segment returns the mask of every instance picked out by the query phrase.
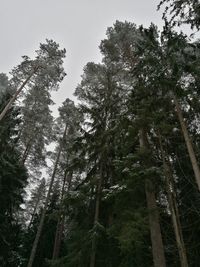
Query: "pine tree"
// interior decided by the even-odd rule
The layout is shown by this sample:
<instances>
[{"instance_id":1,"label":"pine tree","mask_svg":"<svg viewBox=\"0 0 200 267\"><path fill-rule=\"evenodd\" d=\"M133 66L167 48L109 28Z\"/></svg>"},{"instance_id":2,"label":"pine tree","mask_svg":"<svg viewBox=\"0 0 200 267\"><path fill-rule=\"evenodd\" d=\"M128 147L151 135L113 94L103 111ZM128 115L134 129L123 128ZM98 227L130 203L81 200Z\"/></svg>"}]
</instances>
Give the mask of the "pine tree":
<instances>
[{"instance_id":1,"label":"pine tree","mask_svg":"<svg viewBox=\"0 0 200 267\"><path fill-rule=\"evenodd\" d=\"M61 120L64 122L64 129L62 137L58 142L58 147L57 154L55 160L51 177L47 194L45 201L43 210L41 216L36 235L31 252L30 259L29 257L28 267L30 267L33 265L39 241L42 231L44 224L46 214L49 201L52 191L58 166L60 159L61 153L63 149L64 140L65 140L67 132L68 131L70 126L69 124L71 117L67 117L75 111L75 107L73 101L72 101L68 99L63 103L63 107L59 108Z\"/></svg>"},{"instance_id":2,"label":"pine tree","mask_svg":"<svg viewBox=\"0 0 200 267\"><path fill-rule=\"evenodd\" d=\"M2 120L8 110L9 110L13 103L18 97L21 92L24 88L26 86L32 87L32 84L36 86L42 84L44 89L50 90L57 89L59 82L61 82L65 75L65 73L62 65L63 63L63 57L65 57L65 49L59 51L59 45L52 40L47 40L45 44L40 44L40 49L36 51L37 55L35 59L31 60L28 56L23 56L23 60L21 64L14 68L12 72L13 77L10 82L12 87L16 89L15 90L12 96L6 104L0 115L0 121Z\"/></svg>"},{"instance_id":3,"label":"pine tree","mask_svg":"<svg viewBox=\"0 0 200 267\"><path fill-rule=\"evenodd\" d=\"M28 200L26 207L28 209L29 217L30 215L30 220L28 226L29 227L30 227L36 214L43 206L44 201L45 197L46 182L45 178L42 178L38 185L33 189L31 191L31 195L30 200Z\"/></svg>"}]
</instances>

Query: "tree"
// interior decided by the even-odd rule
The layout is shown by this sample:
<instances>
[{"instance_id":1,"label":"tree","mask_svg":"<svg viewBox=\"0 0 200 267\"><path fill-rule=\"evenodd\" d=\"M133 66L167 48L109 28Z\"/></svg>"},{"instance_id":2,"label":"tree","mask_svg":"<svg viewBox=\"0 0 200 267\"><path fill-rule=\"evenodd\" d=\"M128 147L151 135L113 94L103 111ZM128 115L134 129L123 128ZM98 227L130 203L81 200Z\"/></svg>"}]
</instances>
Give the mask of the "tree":
<instances>
[{"instance_id":1,"label":"tree","mask_svg":"<svg viewBox=\"0 0 200 267\"><path fill-rule=\"evenodd\" d=\"M127 22L121 23L117 21L113 28L109 28L107 34L108 38L102 42L101 47L102 52L105 54L107 60L111 59L115 59L117 63L121 65L121 67L126 66L128 75L132 74L132 92L130 95L131 103L136 106L128 111L133 120L137 121L137 127L140 134L140 144L141 150L148 150L148 143L144 127L149 129L152 118L152 112L149 114L149 110L151 98L150 97L152 88L149 85L148 79L149 79L148 75L151 70L147 68L141 71L141 63L146 59L145 54L147 50L141 50L145 47L146 48L148 44L148 39L145 39L145 34L149 30L146 30L141 27L137 28L136 25ZM154 263L155 266L166 266L165 262L164 249L162 241L162 237L159 220L159 216L157 212L156 198L151 179L146 179L145 187L147 204L149 212L149 223L151 235L152 247ZM152 35L156 36L156 29L152 24L149 31ZM152 42L154 47L157 44L157 40L153 38ZM140 67L141 72L136 75L135 70ZM151 59L153 56L158 57L152 50ZM139 52L144 51L144 55L140 57ZM146 169L150 168L149 164L145 163ZM142 96L142 101L138 102L138 101ZM124 39L127 34L128 38ZM144 157L146 157L144 152Z\"/></svg>"},{"instance_id":2,"label":"tree","mask_svg":"<svg viewBox=\"0 0 200 267\"><path fill-rule=\"evenodd\" d=\"M162 0L158 6L158 9L160 9L162 5L167 4L167 7L166 5L163 15L163 17L166 21L168 18L168 14L171 15L170 22L171 24L172 22L172 26L176 25L180 26L182 24L187 23L185 24L190 24L192 29L196 27L198 31L200 27L200 5L198 1L199 0ZM178 18L178 20L174 19Z\"/></svg>"},{"instance_id":3,"label":"tree","mask_svg":"<svg viewBox=\"0 0 200 267\"><path fill-rule=\"evenodd\" d=\"M60 157L63 147L63 143L65 139L68 128L68 118L67 116L69 112L74 112L75 107L74 106L73 101L71 101L68 99L63 103L63 107L62 107L59 109L61 118L64 122L65 123L63 135L61 139L59 140L58 149L56 157L54 164L53 170L46 198L43 210L41 216L36 235L32 248L31 253L27 267L31 267L33 264L36 253L38 244L42 231L45 219L45 217L49 201L51 195L54 182L57 169L59 163Z\"/></svg>"},{"instance_id":4,"label":"tree","mask_svg":"<svg viewBox=\"0 0 200 267\"><path fill-rule=\"evenodd\" d=\"M174 186L174 179L169 159L169 157L167 158L164 151L161 138L159 133L159 137L158 135L160 145L161 155L163 162L163 167L166 179L166 184L167 192L169 207L171 213L173 226L175 234L178 249L181 265L183 267L189 267L188 263L185 245L183 235L180 219L180 215L176 198L176 194Z\"/></svg>"},{"instance_id":5,"label":"tree","mask_svg":"<svg viewBox=\"0 0 200 267\"><path fill-rule=\"evenodd\" d=\"M59 109L59 116L54 122L50 112L51 98L50 91L56 89L62 77L45 68L39 68L26 84L29 90L20 96L19 107L12 105L1 121L0 130L0 183L2 195L0 199L0 215L3 219L0 232L0 243L2 250L0 254L0 265L13 267L29 265L27 266L56 267L100 267L105 266L114 267L179 266L183 267L196 266L200 259L198 248L200 231L200 222L199 211L200 207L198 155L200 150L199 125L200 112L199 97L200 80L199 76L200 48L199 41L191 41L182 33L176 33L167 23L161 34L153 23L148 29L131 23L118 21L107 30L107 38L101 42L102 62L97 64L90 62L84 67L82 78L75 92L79 102L77 106L68 98ZM0 98L2 109L15 90L31 69L28 58L24 58L27 62L20 71L16 68L16 73L10 81L5 74L0 74ZM46 155L51 163L48 170L49 181L42 180L30 190L29 211L28 216L22 217L24 192L27 176L25 166L29 167L29 180L33 171L38 173L45 164ZM46 153L46 146L53 140L53 151ZM59 66L62 67L61 53ZM46 193L46 182L48 189Z\"/></svg>"},{"instance_id":6,"label":"tree","mask_svg":"<svg viewBox=\"0 0 200 267\"><path fill-rule=\"evenodd\" d=\"M40 44L40 49L36 51L37 56L33 61L27 56L23 56L23 60L21 64L14 68L12 72L13 77L11 81L11 86L17 88L14 93L5 106L0 115L0 121L2 120L6 113L10 108L21 92L26 85L32 87L32 84L36 85L43 83L43 89L50 90L57 89L59 81L61 82L65 75L64 70L62 66L63 62L63 58L65 57L65 49L59 51L59 45L52 40L47 40L45 44Z\"/></svg>"},{"instance_id":7,"label":"tree","mask_svg":"<svg viewBox=\"0 0 200 267\"><path fill-rule=\"evenodd\" d=\"M48 262L51 258L54 241L55 236L56 224L56 218L54 214L58 211L58 205L59 191L54 188L53 192L50 197L48 206L46 212L45 222L45 227L43 227L38 245L38 247L33 265L34 267L38 266L45 267L49 266ZM41 205L37 212L33 215L31 224L25 229L21 235L20 257L21 261L20 266L27 266L27 264L32 244L34 242L35 234L37 233L37 229L40 221L41 214L43 210L43 206Z\"/></svg>"},{"instance_id":8,"label":"tree","mask_svg":"<svg viewBox=\"0 0 200 267\"><path fill-rule=\"evenodd\" d=\"M45 90L44 86L39 84L29 90L25 97L23 101L22 114L22 119L23 123L21 124L20 131L19 141L21 145L23 152L21 161L24 164L28 158L28 162L32 170L35 165L38 169L38 166L45 165L45 161L46 147L50 142L53 138L52 128L53 122L53 118L50 110L50 106L53 102L48 91L48 88Z\"/></svg>"},{"instance_id":9,"label":"tree","mask_svg":"<svg viewBox=\"0 0 200 267\"><path fill-rule=\"evenodd\" d=\"M16 139L18 132L18 128L20 121L18 117L19 113L19 109L15 107L12 107L3 119L1 123L0 130L0 200L0 245L1 249L0 256L0 266L17 266L19 261L18 254L18 243L19 235L21 231L21 226L17 219L17 214L20 209L20 205L22 204L25 192L24 189L27 183L27 170L20 164L19 160L20 156L19 149L16 144ZM2 74L0 81L1 86L0 99L0 110L2 110L4 105L10 96L8 88L8 77Z\"/></svg>"},{"instance_id":10,"label":"tree","mask_svg":"<svg viewBox=\"0 0 200 267\"><path fill-rule=\"evenodd\" d=\"M31 195L30 199L27 203L27 208L29 211L30 220L29 223L28 227L30 227L32 223L36 213L43 207L43 203L45 198L46 181L45 178L42 178L38 185L33 189L31 191Z\"/></svg>"},{"instance_id":11,"label":"tree","mask_svg":"<svg viewBox=\"0 0 200 267\"><path fill-rule=\"evenodd\" d=\"M76 157L78 157L77 153L74 148L75 143L80 134L80 129L81 129L80 125L83 119L79 111L74 104L70 99L66 99L63 105L60 109L60 116L57 120L55 127L55 131L59 134L57 134L59 137L60 128L61 130L65 122L68 128L66 137L63 141L63 149L60 158L57 174L57 180L60 185L60 209L59 207L57 226L54 245L52 260L59 258L63 236L65 225L65 216L63 202L66 194L70 191L73 184L74 179L73 174L77 177L77 173L74 165L74 161Z\"/></svg>"}]
</instances>

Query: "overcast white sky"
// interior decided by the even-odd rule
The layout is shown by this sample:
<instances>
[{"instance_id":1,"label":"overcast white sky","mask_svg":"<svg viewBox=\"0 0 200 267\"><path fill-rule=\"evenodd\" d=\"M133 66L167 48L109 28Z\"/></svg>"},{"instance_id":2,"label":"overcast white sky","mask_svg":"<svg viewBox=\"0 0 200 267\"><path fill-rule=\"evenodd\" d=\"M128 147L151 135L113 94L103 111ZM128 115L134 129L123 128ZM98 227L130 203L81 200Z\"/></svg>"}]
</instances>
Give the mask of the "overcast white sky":
<instances>
[{"instance_id":1,"label":"overcast white sky","mask_svg":"<svg viewBox=\"0 0 200 267\"><path fill-rule=\"evenodd\" d=\"M126 20L147 26L152 22L161 27L162 24L161 19L162 13L156 11L156 7L159 1L157 0L0 0L0 23L1 31L0 54L0 72L8 73L12 68L21 62L21 56L26 55L31 56L38 47L40 42L43 42L46 38L53 39L58 42L61 46L66 48L67 52L65 63L65 68L67 75L61 86L60 90L53 95L54 101L59 105L64 101L66 97L72 98L72 95L80 79L83 67L89 61L99 62L101 58L98 47L101 41L105 36L107 27L112 26L116 20Z\"/></svg>"}]
</instances>

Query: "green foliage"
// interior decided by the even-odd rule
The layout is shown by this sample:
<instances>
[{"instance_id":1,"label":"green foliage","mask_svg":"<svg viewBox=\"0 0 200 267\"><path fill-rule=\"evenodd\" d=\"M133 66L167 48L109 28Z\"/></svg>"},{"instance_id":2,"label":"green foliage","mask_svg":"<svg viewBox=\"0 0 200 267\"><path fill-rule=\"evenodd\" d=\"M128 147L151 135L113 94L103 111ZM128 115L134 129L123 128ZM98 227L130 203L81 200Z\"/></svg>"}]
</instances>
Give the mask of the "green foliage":
<instances>
[{"instance_id":1,"label":"green foliage","mask_svg":"<svg viewBox=\"0 0 200 267\"><path fill-rule=\"evenodd\" d=\"M48 261L49 260L51 259L54 245L55 234L57 225L57 216L55 216L55 214L58 210L58 195L55 191L51 197L49 205L47 210L47 214L45 220L45 226L43 229L38 247L35 259L33 266L36 267L38 266L45 267L49 266ZM38 211L40 212L35 213L31 224L28 228L24 230L22 237L22 245L20 249L21 261L21 265L19 266L25 267L27 264L30 253L37 229L39 223L40 217L41 211L42 213L42 208Z\"/></svg>"},{"instance_id":2,"label":"green foliage","mask_svg":"<svg viewBox=\"0 0 200 267\"><path fill-rule=\"evenodd\" d=\"M113 26L108 28L106 39L102 41L100 47L103 57L102 63L88 62L83 71L82 79L75 92L79 102L77 106L68 98L59 109L60 116L56 119L54 124L49 107L52 103L50 92L57 89L65 74L62 65L65 52L53 40L41 45L34 60L24 57L23 62L13 72L13 79L9 82L4 74L0 74L0 98L2 109L10 96L10 90L28 75L33 68L39 67L28 84L30 90L24 95L21 109L23 116L19 119L19 109L13 106L0 125L0 178L1 194L0 198L1 218L0 244L2 249L0 261L1 266L26 266L42 212L45 189L44 181L34 190L29 204L33 214L30 225L21 225L16 215L22 202L27 176L26 171L20 162L21 157L17 143L24 149L31 142L29 156L32 169L37 168L45 161L46 147L52 140L56 141L54 152L48 154L54 162L61 144L61 152L43 231L37 250L34 266L85 267L90 266L91 256L95 254L95 267L140 267L153 266L152 239L152 220L160 225L167 266L174 267L180 264L170 208L169 192L178 208L182 234L186 248L189 265L196 267L200 260L198 251L200 230L200 197L194 179L194 175L175 109L173 95L177 97L197 155L200 147L199 132L199 122L200 48L199 41L192 42L182 33L176 33L167 24L161 34L153 23L147 28L127 22L116 22ZM59 259L51 260L55 239L56 227L62 218L64 229L61 233L62 238ZM197 7L190 0L191 6L188 13L193 15L187 22L198 28ZM185 4L185 1L173 1L172 7L174 14L185 18L185 14L180 11ZM169 182L164 167L165 160L169 163L171 174ZM153 205L149 208L148 192L152 197ZM19 243L13 244L18 236ZM61 137L65 128L66 135Z\"/></svg>"},{"instance_id":3,"label":"green foliage","mask_svg":"<svg viewBox=\"0 0 200 267\"><path fill-rule=\"evenodd\" d=\"M160 9L162 5L166 4L163 15L163 17L166 21L168 19L168 15L171 15L170 22L171 24L172 22L172 26L178 25L179 26L184 23L189 24L190 24L192 30L195 26L199 31L200 23L200 3L196 0L162 0L158 6L158 9Z\"/></svg>"},{"instance_id":4,"label":"green foliage","mask_svg":"<svg viewBox=\"0 0 200 267\"><path fill-rule=\"evenodd\" d=\"M0 245L1 249L0 254L0 266L17 266L19 261L18 246L20 245L17 241L21 232L21 227L17 219L17 212L20 208L20 206L23 202L24 193L25 193L24 189L27 183L27 173L25 167L21 165L19 160L20 156L18 148L16 145L16 137L18 132L17 128L19 124L20 120L18 119L19 111L16 107L13 107L7 114L2 121L0 127ZM5 103L9 98L9 94L6 87L1 95L0 110L2 109Z\"/></svg>"}]
</instances>

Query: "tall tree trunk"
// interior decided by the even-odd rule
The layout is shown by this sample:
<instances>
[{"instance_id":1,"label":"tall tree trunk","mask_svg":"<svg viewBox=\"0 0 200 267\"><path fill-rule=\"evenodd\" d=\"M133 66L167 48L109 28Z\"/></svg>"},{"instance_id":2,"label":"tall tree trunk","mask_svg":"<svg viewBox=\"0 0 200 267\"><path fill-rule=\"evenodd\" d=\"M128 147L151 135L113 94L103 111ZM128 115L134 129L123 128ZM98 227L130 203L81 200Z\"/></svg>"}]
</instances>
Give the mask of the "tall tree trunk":
<instances>
[{"instance_id":1,"label":"tall tree trunk","mask_svg":"<svg viewBox=\"0 0 200 267\"><path fill-rule=\"evenodd\" d=\"M33 212L31 216L30 222L29 223L28 227L29 229L33 221L37 208L40 201L41 195L39 195L36 202Z\"/></svg>"},{"instance_id":2,"label":"tall tree trunk","mask_svg":"<svg viewBox=\"0 0 200 267\"><path fill-rule=\"evenodd\" d=\"M54 167L50 183L47 195L45 202L44 208L42 213L39 225L37 231L36 235L32 248L31 253L27 267L32 267L36 253L37 248L38 244L40 238L44 223L46 213L50 197L50 196L52 189L55 176L57 169L58 164L59 162L60 156L62 149L63 141L65 137L67 129L67 125L66 124L62 139L60 143L59 149L58 152L54 166Z\"/></svg>"},{"instance_id":3,"label":"tall tree trunk","mask_svg":"<svg viewBox=\"0 0 200 267\"><path fill-rule=\"evenodd\" d=\"M52 260L54 260L58 258L59 257L60 249L62 238L62 236L64 228L64 218L63 213L59 218L57 224L55 237L54 244Z\"/></svg>"},{"instance_id":4,"label":"tall tree trunk","mask_svg":"<svg viewBox=\"0 0 200 267\"><path fill-rule=\"evenodd\" d=\"M29 153L32 146L31 141L30 139L29 142L28 142L24 151L21 159L21 163L24 165L28 156L29 156Z\"/></svg>"},{"instance_id":5,"label":"tall tree trunk","mask_svg":"<svg viewBox=\"0 0 200 267\"><path fill-rule=\"evenodd\" d=\"M196 157L193 147L192 142L189 135L186 124L184 120L181 108L176 96L174 93L173 97L176 109L176 110L181 127L184 138L187 148L192 166L195 176L196 182L198 186L199 192L200 190L200 171Z\"/></svg>"},{"instance_id":6,"label":"tall tree trunk","mask_svg":"<svg viewBox=\"0 0 200 267\"><path fill-rule=\"evenodd\" d=\"M182 267L189 267L188 263L185 245L183 237L182 229L180 221L180 217L177 203L176 198L175 192L173 179L173 175L171 169L169 160L166 156L162 145L160 134L159 135L159 140L161 152L163 163L164 172L166 179L167 196L172 219L173 226L176 240L178 250L181 266Z\"/></svg>"},{"instance_id":7,"label":"tall tree trunk","mask_svg":"<svg viewBox=\"0 0 200 267\"><path fill-rule=\"evenodd\" d=\"M7 112L11 107L14 102L15 101L22 90L27 83L32 77L36 72L37 71L39 67L35 67L28 77L26 79L22 84L16 91L9 101L8 102L1 113L0 114L0 122L6 114Z\"/></svg>"},{"instance_id":8,"label":"tall tree trunk","mask_svg":"<svg viewBox=\"0 0 200 267\"><path fill-rule=\"evenodd\" d=\"M54 260L59 257L60 250L62 238L64 227L64 220L65 218L63 214L61 214L58 219L57 225L55 238L54 245L52 260ZM62 206L63 196L64 198L65 187L67 175L67 171L66 169L64 176L61 195L61 199L60 201ZM70 190L72 177L72 172L70 172L68 178L68 186L67 190Z\"/></svg>"},{"instance_id":9,"label":"tall tree trunk","mask_svg":"<svg viewBox=\"0 0 200 267\"><path fill-rule=\"evenodd\" d=\"M100 176L98 180L97 188L96 199L95 208L94 223L94 227L97 222L98 224L99 219L99 213L101 198L101 191L102 187L103 173L102 164L101 162L100 171ZM90 267L95 267L96 254L96 250L97 242L96 237L93 237L92 242L92 247L90 259Z\"/></svg>"},{"instance_id":10,"label":"tall tree trunk","mask_svg":"<svg viewBox=\"0 0 200 267\"><path fill-rule=\"evenodd\" d=\"M155 193L155 189L153 184L150 179L146 179L145 184L145 192L146 194L147 206L149 214L149 222L151 238L152 248L153 255L154 267L166 267L166 263L163 244L161 231L159 219L159 213L157 207ZM146 132L143 128L139 132L140 149L148 150L149 146Z\"/></svg>"},{"instance_id":11,"label":"tall tree trunk","mask_svg":"<svg viewBox=\"0 0 200 267\"><path fill-rule=\"evenodd\" d=\"M172 189L172 183L171 185L170 180L171 172L169 166L165 161L163 165L163 166L165 170L165 173L167 185L167 192L169 204L170 211L171 213L173 226L175 234L177 246L179 254L181 265L181 267L189 267L187 258L185 245L183 237L181 225L180 220L179 213L177 205L176 200L173 195L171 191Z\"/></svg>"}]
</instances>

